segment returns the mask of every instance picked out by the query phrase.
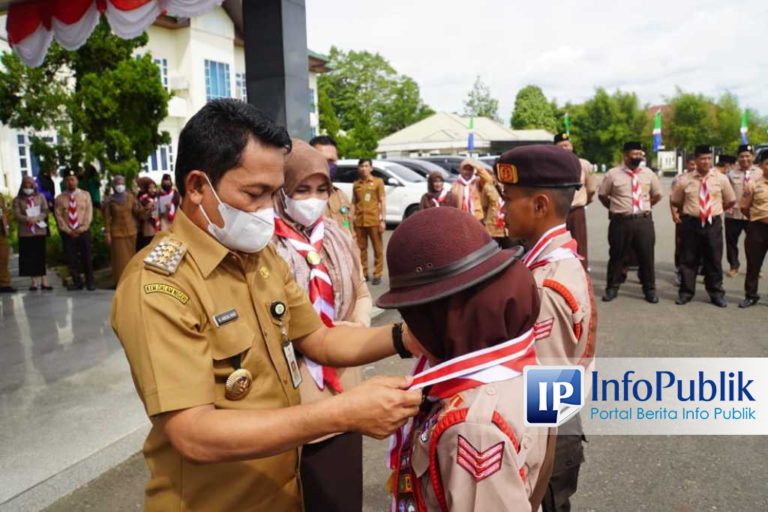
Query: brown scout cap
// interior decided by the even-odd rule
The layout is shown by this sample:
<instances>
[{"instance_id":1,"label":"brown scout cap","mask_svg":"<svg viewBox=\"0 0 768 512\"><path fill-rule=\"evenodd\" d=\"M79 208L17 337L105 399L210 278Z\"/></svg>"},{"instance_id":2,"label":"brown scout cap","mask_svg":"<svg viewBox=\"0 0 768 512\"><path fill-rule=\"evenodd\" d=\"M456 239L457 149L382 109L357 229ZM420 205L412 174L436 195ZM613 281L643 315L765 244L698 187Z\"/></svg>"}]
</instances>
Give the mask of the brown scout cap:
<instances>
[{"instance_id":1,"label":"brown scout cap","mask_svg":"<svg viewBox=\"0 0 768 512\"><path fill-rule=\"evenodd\" d=\"M501 155L495 164L494 169L499 182L506 185L513 185L537 188L552 188L581 187L581 164L578 158L571 152L553 145L529 145L515 148Z\"/></svg>"}]
</instances>

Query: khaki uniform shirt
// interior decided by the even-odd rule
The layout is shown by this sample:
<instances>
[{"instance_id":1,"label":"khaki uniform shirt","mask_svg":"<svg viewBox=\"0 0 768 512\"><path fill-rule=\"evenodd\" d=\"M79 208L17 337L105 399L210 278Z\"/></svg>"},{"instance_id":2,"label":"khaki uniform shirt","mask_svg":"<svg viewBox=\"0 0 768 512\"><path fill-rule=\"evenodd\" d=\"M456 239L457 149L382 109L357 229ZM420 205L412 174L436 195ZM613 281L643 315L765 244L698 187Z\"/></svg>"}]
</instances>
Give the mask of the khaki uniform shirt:
<instances>
[{"instance_id":1,"label":"khaki uniform shirt","mask_svg":"<svg viewBox=\"0 0 768 512\"><path fill-rule=\"evenodd\" d=\"M540 477L548 480L550 475L541 473L545 458L549 433L547 428L525 427L523 420L523 407L524 393L523 378L518 378L479 386L436 403L423 422L412 432L412 467L428 510L440 510L440 500L444 500L448 510L486 512L531 510L529 499ZM464 453L480 455L501 446L501 459L499 466L492 464L487 468L460 461L458 456L460 443ZM430 460L430 444L437 442L435 460ZM484 470L489 474L478 481L474 475ZM442 490L442 497L435 492L435 486ZM436 471L433 476L429 470L433 465Z\"/></svg>"},{"instance_id":2,"label":"khaki uniform shirt","mask_svg":"<svg viewBox=\"0 0 768 512\"><path fill-rule=\"evenodd\" d=\"M92 201L89 193L81 189L76 189L75 196L77 207L78 218L80 229L87 231L92 221ZM60 231L69 230L68 217L68 210L70 198L70 192L64 191L55 198L54 213Z\"/></svg>"},{"instance_id":3,"label":"khaki uniform shirt","mask_svg":"<svg viewBox=\"0 0 768 512\"><path fill-rule=\"evenodd\" d=\"M354 222L356 227L369 227L378 226L383 219L383 214L380 209L381 203L385 200L386 194L383 180L374 176L370 176L367 180L357 179L353 185L353 193L352 202L354 206Z\"/></svg>"},{"instance_id":4,"label":"khaki uniform shirt","mask_svg":"<svg viewBox=\"0 0 768 512\"><path fill-rule=\"evenodd\" d=\"M103 208L105 229L115 238L136 236L137 232L137 217L139 214L139 205L134 195L126 192L124 202L120 204L113 200L111 195L105 199Z\"/></svg>"},{"instance_id":5,"label":"khaki uniform shirt","mask_svg":"<svg viewBox=\"0 0 768 512\"><path fill-rule=\"evenodd\" d=\"M480 192L477 186L477 181L472 183L470 193L470 200L472 208L470 213L478 220L482 221L484 217L482 201ZM456 198L459 209L463 209L464 193L465 185L457 180L452 184L451 192Z\"/></svg>"},{"instance_id":6,"label":"khaki uniform shirt","mask_svg":"<svg viewBox=\"0 0 768 512\"><path fill-rule=\"evenodd\" d=\"M10 236L10 227L8 222L7 209L3 196L0 193L0 237L6 238Z\"/></svg>"},{"instance_id":7,"label":"khaki uniform shirt","mask_svg":"<svg viewBox=\"0 0 768 512\"><path fill-rule=\"evenodd\" d=\"M305 294L294 281L287 265L270 246L253 255L233 253L199 228L180 210L169 231L162 232L130 261L121 278L112 305L112 325L127 355L136 389L154 426L143 447L152 478L146 488L145 508L152 511L183 510L206 511L237 510L302 510L299 482L299 448L273 456L237 462L197 465L187 462L172 445L154 417L162 413L210 404L221 409L278 409L299 404L299 391L293 387L281 340L280 322L270 314L270 304L280 300L287 306L283 320L291 340L301 338L321 328L322 324ZM188 249L175 272L168 276L158 272L143 262L148 253L165 237L184 243ZM254 379L247 395L237 402L225 397L225 381L237 365L235 356L240 356L240 367L250 370ZM214 318L223 313L232 319L218 325Z\"/></svg>"},{"instance_id":8,"label":"khaki uniform shirt","mask_svg":"<svg viewBox=\"0 0 768 512\"><path fill-rule=\"evenodd\" d=\"M702 179L698 172L690 172L679 176L670 194L670 204L682 204L682 214L698 217L699 213L699 196ZM712 204L712 217L723 215L723 203L732 203L735 199L735 194L728 178L715 170L710 170L707 175L707 183Z\"/></svg>"},{"instance_id":9,"label":"khaki uniform shirt","mask_svg":"<svg viewBox=\"0 0 768 512\"><path fill-rule=\"evenodd\" d=\"M757 167L753 166L746 171L742 170L739 166L737 166L727 173L728 177L735 194L736 200L736 205L734 208L730 209L725 212L725 217L738 220L747 220L741 211L739 207L744 189L744 180L748 173L750 180L754 179L758 176L762 175L762 171Z\"/></svg>"},{"instance_id":10,"label":"khaki uniform shirt","mask_svg":"<svg viewBox=\"0 0 768 512\"><path fill-rule=\"evenodd\" d=\"M32 233L29 226L28 218L26 214L27 208L27 196L20 195L13 199L14 214L18 223L18 237L45 236L48 232L48 228L35 225L35 232ZM47 201L42 194L38 193L33 196L35 205L40 208L40 213L43 217L42 220L47 221L49 211ZM2 227L0 227L0 232L2 231Z\"/></svg>"},{"instance_id":11,"label":"khaki uniform shirt","mask_svg":"<svg viewBox=\"0 0 768 512\"><path fill-rule=\"evenodd\" d=\"M750 216L749 221L757 221L768 222L768 179L761 174L757 178L753 178L744 191L740 203L740 208L748 209Z\"/></svg>"},{"instance_id":12,"label":"khaki uniform shirt","mask_svg":"<svg viewBox=\"0 0 768 512\"><path fill-rule=\"evenodd\" d=\"M498 227L498 218L500 206L500 196L495 186L491 183L487 183L484 187L482 192L481 201L483 212L483 225L492 237L505 237L506 233L504 225Z\"/></svg>"},{"instance_id":13,"label":"khaki uniform shirt","mask_svg":"<svg viewBox=\"0 0 768 512\"><path fill-rule=\"evenodd\" d=\"M340 189L334 186L330 193L324 216L329 217L335 220L341 225L349 230L352 234L354 239L354 226L355 210L344 192Z\"/></svg>"},{"instance_id":14,"label":"khaki uniform shirt","mask_svg":"<svg viewBox=\"0 0 768 512\"><path fill-rule=\"evenodd\" d=\"M598 181L592 170L592 164L587 160L580 158L581 168L581 181L582 187L575 192L571 207L576 208L585 206L591 202L593 195L598 189Z\"/></svg>"},{"instance_id":15,"label":"khaki uniform shirt","mask_svg":"<svg viewBox=\"0 0 768 512\"><path fill-rule=\"evenodd\" d=\"M612 168L607 172L600 185L598 193L601 198L610 198L609 210L611 214L624 215L633 215L632 190L632 179L628 172L628 168L624 165ZM637 174L643 197L641 212L651 212L651 197L662 194L661 184L655 173L646 167L642 167Z\"/></svg>"}]
</instances>

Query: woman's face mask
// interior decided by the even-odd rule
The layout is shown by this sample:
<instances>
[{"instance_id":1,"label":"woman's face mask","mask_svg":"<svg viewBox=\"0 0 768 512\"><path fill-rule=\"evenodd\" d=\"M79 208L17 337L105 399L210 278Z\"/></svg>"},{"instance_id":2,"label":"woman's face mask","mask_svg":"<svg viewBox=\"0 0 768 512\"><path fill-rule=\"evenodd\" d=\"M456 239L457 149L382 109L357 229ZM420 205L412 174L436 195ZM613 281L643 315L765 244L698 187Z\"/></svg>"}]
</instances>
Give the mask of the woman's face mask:
<instances>
[{"instance_id":1,"label":"woman's face mask","mask_svg":"<svg viewBox=\"0 0 768 512\"><path fill-rule=\"evenodd\" d=\"M126 187L124 184L118 184L116 185L115 186L115 192L119 194L125 193Z\"/></svg>"},{"instance_id":2,"label":"woman's face mask","mask_svg":"<svg viewBox=\"0 0 768 512\"><path fill-rule=\"evenodd\" d=\"M34 188L23 188L22 191L25 195L32 195L34 192Z\"/></svg>"},{"instance_id":3,"label":"woman's face mask","mask_svg":"<svg viewBox=\"0 0 768 512\"><path fill-rule=\"evenodd\" d=\"M312 227L323 214L326 208L327 203L327 199L311 198L296 200L284 195L286 209L286 213L295 221L306 227Z\"/></svg>"}]
</instances>

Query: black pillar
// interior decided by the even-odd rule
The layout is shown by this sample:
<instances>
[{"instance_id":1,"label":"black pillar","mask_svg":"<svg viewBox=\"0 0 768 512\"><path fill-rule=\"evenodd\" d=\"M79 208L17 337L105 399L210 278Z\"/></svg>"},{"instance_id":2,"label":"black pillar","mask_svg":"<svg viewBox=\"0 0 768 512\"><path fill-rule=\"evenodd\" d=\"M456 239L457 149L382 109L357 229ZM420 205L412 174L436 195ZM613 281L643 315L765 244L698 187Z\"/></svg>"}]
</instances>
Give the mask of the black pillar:
<instances>
[{"instance_id":1,"label":"black pillar","mask_svg":"<svg viewBox=\"0 0 768 512\"><path fill-rule=\"evenodd\" d=\"M310 136L309 114L310 98L308 79L308 52L307 48L305 0L243 0L243 20L247 91L248 102L263 110L279 124L285 126L292 136L308 140Z\"/></svg>"}]
</instances>

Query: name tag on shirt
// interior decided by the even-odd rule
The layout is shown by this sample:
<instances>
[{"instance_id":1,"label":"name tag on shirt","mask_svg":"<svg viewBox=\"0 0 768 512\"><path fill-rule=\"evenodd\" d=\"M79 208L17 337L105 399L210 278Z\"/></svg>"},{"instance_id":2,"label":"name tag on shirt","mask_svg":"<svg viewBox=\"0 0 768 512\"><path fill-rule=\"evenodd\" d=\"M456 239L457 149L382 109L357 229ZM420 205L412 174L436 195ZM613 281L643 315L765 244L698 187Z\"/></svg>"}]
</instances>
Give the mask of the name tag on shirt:
<instances>
[{"instance_id":1,"label":"name tag on shirt","mask_svg":"<svg viewBox=\"0 0 768 512\"><path fill-rule=\"evenodd\" d=\"M370 202L371 200L371 194L370 192L366 192L364 196L364 201L366 202Z\"/></svg>"},{"instance_id":2,"label":"name tag on shirt","mask_svg":"<svg viewBox=\"0 0 768 512\"><path fill-rule=\"evenodd\" d=\"M238 314L234 308L219 314L213 316L214 323L217 327L221 327L221 326L238 319Z\"/></svg>"}]
</instances>

